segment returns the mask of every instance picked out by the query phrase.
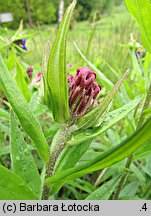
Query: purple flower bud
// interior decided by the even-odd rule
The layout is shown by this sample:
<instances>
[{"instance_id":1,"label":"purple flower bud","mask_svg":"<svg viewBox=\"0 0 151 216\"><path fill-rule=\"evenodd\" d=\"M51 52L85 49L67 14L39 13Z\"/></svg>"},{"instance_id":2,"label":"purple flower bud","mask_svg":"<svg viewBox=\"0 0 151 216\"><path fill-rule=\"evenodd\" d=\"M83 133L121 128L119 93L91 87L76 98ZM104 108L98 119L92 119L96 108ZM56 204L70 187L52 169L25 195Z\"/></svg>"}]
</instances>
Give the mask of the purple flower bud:
<instances>
[{"instance_id":1,"label":"purple flower bud","mask_svg":"<svg viewBox=\"0 0 151 216\"><path fill-rule=\"evenodd\" d=\"M68 74L68 83L69 91L69 95L71 95L73 88L74 81L74 77L72 75Z\"/></svg>"},{"instance_id":2,"label":"purple flower bud","mask_svg":"<svg viewBox=\"0 0 151 216\"><path fill-rule=\"evenodd\" d=\"M32 83L35 84L41 81L42 77L42 72L38 72L35 78L33 79Z\"/></svg>"},{"instance_id":3,"label":"purple flower bud","mask_svg":"<svg viewBox=\"0 0 151 216\"><path fill-rule=\"evenodd\" d=\"M71 62L70 64L69 62L67 65L67 68L71 68L72 66Z\"/></svg>"},{"instance_id":4,"label":"purple flower bud","mask_svg":"<svg viewBox=\"0 0 151 216\"><path fill-rule=\"evenodd\" d=\"M86 67L82 67L78 69L77 69L75 77L69 74L68 76L69 96L69 105L71 113L72 119L74 115L80 117L87 113L93 105L96 106L100 103L96 100L99 93L101 89L102 88L93 81L96 79L96 75L92 69Z\"/></svg>"},{"instance_id":5,"label":"purple flower bud","mask_svg":"<svg viewBox=\"0 0 151 216\"><path fill-rule=\"evenodd\" d=\"M33 66L29 66L26 71L27 74L30 80L32 79L33 74L33 70L34 70Z\"/></svg>"}]
</instances>

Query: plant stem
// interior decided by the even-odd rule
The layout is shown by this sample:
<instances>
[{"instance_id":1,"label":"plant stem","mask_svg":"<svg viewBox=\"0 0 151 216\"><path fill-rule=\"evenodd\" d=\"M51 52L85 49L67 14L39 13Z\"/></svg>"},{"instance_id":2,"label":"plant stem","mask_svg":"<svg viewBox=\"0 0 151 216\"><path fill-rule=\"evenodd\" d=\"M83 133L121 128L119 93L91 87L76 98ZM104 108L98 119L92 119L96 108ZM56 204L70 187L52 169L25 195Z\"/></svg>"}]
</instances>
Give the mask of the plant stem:
<instances>
[{"instance_id":1,"label":"plant stem","mask_svg":"<svg viewBox=\"0 0 151 216\"><path fill-rule=\"evenodd\" d=\"M107 168L106 168L102 170L99 175L94 184L95 187L97 187L99 183L99 182L107 170Z\"/></svg>"},{"instance_id":2,"label":"plant stem","mask_svg":"<svg viewBox=\"0 0 151 216\"><path fill-rule=\"evenodd\" d=\"M128 171L124 171L124 173L121 178L117 187L114 195L113 196L113 200L117 200L119 196L121 190L124 184L128 173L126 172ZM128 157L126 162L125 169L129 169L131 164L133 155L132 155Z\"/></svg>"},{"instance_id":3,"label":"plant stem","mask_svg":"<svg viewBox=\"0 0 151 216\"><path fill-rule=\"evenodd\" d=\"M144 122L144 118L143 111L148 108L150 104L151 94L151 82L147 93L147 94L143 108L141 114L137 127L137 129L141 127L142 126Z\"/></svg>"},{"instance_id":4,"label":"plant stem","mask_svg":"<svg viewBox=\"0 0 151 216\"><path fill-rule=\"evenodd\" d=\"M145 191L142 197L144 200L144 196L146 201L147 200L149 195L150 195L151 182L150 182Z\"/></svg>"},{"instance_id":5,"label":"plant stem","mask_svg":"<svg viewBox=\"0 0 151 216\"><path fill-rule=\"evenodd\" d=\"M138 124L136 129L138 129L142 126L144 122L144 118L143 111L148 108L150 104L151 92L151 82L146 96L146 97L144 105L142 109L141 115L139 119ZM125 171L122 176L117 187L114 196L113 194L113 199L116 200L118 199L120 192L124 184L127 177L128 173L129 172ZM130 155L127 159L125 167L127 169L129 169L132 162L133 155Z\"/></svg>"},{"instance_id":6,"label":"plant stem","mask_svg":"<svg viewBox=\"0 0 151 216\"><path fill-rule=\"evenodd\" d=\"M55 164L60 154L64 148L66 143L66 141L68 134L68 129L66 125L63 129L60 129L54 137L50 148L50 156L49 161L46 165L46 168L45 179L52 176L54 170ZM50 188L48 186L44 185L43 187L42 196L42 200L48 200L50 192Z\"/></svg>"}]
</instances>

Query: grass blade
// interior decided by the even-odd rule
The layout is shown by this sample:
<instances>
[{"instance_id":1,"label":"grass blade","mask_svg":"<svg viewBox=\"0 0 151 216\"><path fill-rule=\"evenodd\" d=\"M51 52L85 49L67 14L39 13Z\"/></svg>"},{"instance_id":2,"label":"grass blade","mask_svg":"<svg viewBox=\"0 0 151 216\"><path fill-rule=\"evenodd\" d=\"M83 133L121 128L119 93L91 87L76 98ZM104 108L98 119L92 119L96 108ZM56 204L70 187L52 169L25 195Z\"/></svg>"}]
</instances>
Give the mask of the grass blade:
<instances>
[{"instance_id":1,"label":"grass blade","mask_svg":"<svg viewBox=\"0 0 151 216\"><path fill-rule=\"evenodd\" d=\"M96 67L96 66L89 61L81 51L75 42L74 43L75 47L78 52L82 58L86 61L90 68L91 67L93 69L97 76L97 78L100 82L101 83L109 90L111 90L114 86L114 85L101 71L97 68Z\"/></svg>"},{"instance_id":2,"label":"grass blade","mask_svg":"<svg viewBox=\"0 0 151 216\"><path fill-rule=\"evenodd\" d=\"M86 199L87 200L108 200L114 191L118 183L120 176L116 176L116 177L105 183L100 187L90 194Z\"/></svg>"}]
</instances>

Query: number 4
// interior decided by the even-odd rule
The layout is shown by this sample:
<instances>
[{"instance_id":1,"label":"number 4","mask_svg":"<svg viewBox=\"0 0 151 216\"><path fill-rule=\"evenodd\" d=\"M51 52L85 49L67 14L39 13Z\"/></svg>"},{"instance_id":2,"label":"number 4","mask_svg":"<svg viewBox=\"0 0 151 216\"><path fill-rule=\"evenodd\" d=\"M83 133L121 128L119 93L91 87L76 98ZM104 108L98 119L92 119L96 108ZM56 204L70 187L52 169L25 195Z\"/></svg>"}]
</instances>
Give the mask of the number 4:
<instances>
[{"instance_id":1,"label":"number 4","mask_svg":"<svg viewBox=\"0 0 151 216\"><path fill-rule=\"evenodd\" d=\"M142 207L142 209L146 211L147 209L146 203L144 203Z\"/></svg>"}]
</instances>

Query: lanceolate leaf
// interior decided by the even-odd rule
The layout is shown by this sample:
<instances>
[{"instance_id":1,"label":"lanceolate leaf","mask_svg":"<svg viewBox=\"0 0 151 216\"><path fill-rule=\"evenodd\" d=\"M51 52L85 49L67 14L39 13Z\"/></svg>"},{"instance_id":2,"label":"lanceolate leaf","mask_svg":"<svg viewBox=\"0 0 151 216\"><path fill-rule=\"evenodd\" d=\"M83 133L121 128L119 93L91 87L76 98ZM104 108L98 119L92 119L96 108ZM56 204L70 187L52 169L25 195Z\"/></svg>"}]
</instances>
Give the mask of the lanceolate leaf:
<instances>
[{"instance_id":1,"label":"lanceolate leaf","mask_svg":"<svg viewBox=\"0 0 151 216\"><path fill-rule=\"evenodd\" d=\"M68 121L70 116L69 112L68 101L68 86L67 82L66 65L66 44L67 34L70 22L70 21L74 7L75 7L76 1L74 0L73 2L68 8L66 12L63 20L61 24L59 29L48 60L47 77L47 81L49 88L49 94L51 103L51 107L54 119L56 122L63 123ZM48 92L48 88L46 88L47 90Z\"/></svg>"},{"instance_id":2,"label":"lanceolate leaf","mask_svg":"<svg viewBox=\"0 0 151 216\"><path fill-rule=\"evenodd\" d=\"M4 118L5 120L9 120L9 113L4 109L0 108L0 118Z\"/></svg>"},{"instance_id":3,"label":"lanceolate leaf","mask_svg":"<svg viewBox=\"0 0 151 216\"><path fill-rule=\"evenodd\" d=\"M31 96L31 94L27 84L25 80L25 76L24 72L25 74L23 67L22 69L22 65L18 62L16 62L16 69L17 73L16 80L19 88L24 96L29 103Z\"/></svg>"},{"instance_id":4,"label":"lanceolate leaf","mask_svg":"<svg viewBox=\"0 0 151 216\"><path fill-rule=\"evenodd\" d=\"M82 117L78 119L77 123L76 121L76 126L81 129L86 129L90 127L93 127L96 123L98 119L102 116L108 107L111 102L114 98L120 87L124 80L127 76L129 74L129 70L127 70L121 78L115 85L114 87L108 95L103 99L101 103L89 112Z\"/></svg>"},{"instance_id":5,"label":"lanceolate leaf","mask_svg":"<svg viewBox=\"0 0 151 216\"><path fill-rule=\"evenodd\" d=\"M23 128L33 141L34 142L40 157L43 161L48 162L49 158L49 147L46 141L41 128L38 122L32 112L26 100L20 91L17 85L17 84L9 72L1 56L0 57L0 80L5 91L5 93L9 101L21 124Z\"/></svg>"},{"instance_id":6,"label":"lanceolate leaf","mask_svg":"<svg viewBox=\"0 0 151 216\"><path fill-rule=\"evenodd\" d=\"M10 145L6 145L8 146L4 146L0 148L0 156L3 155L10 154L11 149ZM29 145L27 145L27 147L29 151L34 150L35 150L35 148Z\"/></svg>"},{"instance_id":7,"label":"lanceolate leaf","mask_svg":"<svg viewBox=\"0 0 151 216\"><path fill-rule=\"evenodd\" d=\"M133 160L139 160L149 157L151 157L151 142L149 141L144 144L146 145L143 145L139 150L138 148L138 152L137 150L133 156Z\"/></svg>"},{"instance_id":8,"label":"lanceolate leaf","mask_svg":"<svg viewBox=\"0 0 151 216\"><path fill-rule=\"evenodd\" d=\"M116 187L118 183L120 176L116 176L116 177L105 183L100 187L97 189L86 198L86 200L108 200L112 194Z\"/></svg>"},{"instance_id":9,"label":"lanceolate leaf","mask_svg":"<svg viewBox=\"0 0 151 216\"><path fill-rule=\"evenodd\" d=\"M41 187L41 181L40 176L37 169L35 162L29 150L28 149L26 144L18 127L17 119L16 118L14 113L12 111L11 113L11 153L12 169L17 175L21 177L37 196L40 197Z\"/></svg>"},{"instance_id":10,"label":"lanceolate leaf","mask_svg":"<svg viewBox=\"0 0 151 216\"><path fill-rule=\"evenodd\" d=\"M62 171L63 170L74 167L74 166L80 159L87 150L89 147L91 143L92 139L87 142L80 143L78 146L68 146L64 149L59 158L56 164L56 167L55 172L58 173Z\"/></svg>"},{"instance_id":11,"label":"lanceolate leaf","mask_svg":"<svg viewBox=\"0 0 151 216\"><path fill-rule=\"evenodd\" d=\"M55 168L55 173L57 173L61 172L66 169L68 169L74 167L77 162L79 161L82 156L87 150L89 147L91 143L91 140L90 140L87 142L81 143L77 146L66 146L66 147L60 155L56 163ZM62 182L54 184L52 188L51 189L51 194L53 194L55 193L63 186L65 182L63 180Z\"/></svg>"},{"instance_id":12,"label":"lanceolate leaf","mask_svg":"<svg viewBox=\"0 0 151 216\"><path fill-rule=\"evenodd\" d=\"M124 141L120 144L112 148L106 152L101 154L91 161L73 168L72 169L68 169L47 179L46 180L46 184L50 185L53 183L58 182L64 180L69 180L74 179L79 177L97 170L105 168L114 164L122 160L130 155L134 152L140 147L150 140L151 142L151 117L144 125L144 126L135 133L129 138Z\"/></svg>"},{"instance_id":13,"label":"lanceolate leaf","mask_svg":"<svg viewBox=\"0 0 151 216\"><path fill-rule=\"evenodd\" d=\"M125 0L126 4L127 7L129 11L136 20L140 28L143 43L146 49L151 53L151 19L151 1L149 0Z\"/></svg>"},{"instance_id":14,"label":"lanceolate leaf","mask_svg":"<svg viewBox=\"0 0 151 216\"><path fill-rule=\"evenodd\" d=\"M0 166L0 200L36 200L38 199L36 196L26 184L23 180L23 179L18 176L2 166Z\"/></svg>"},{"instance_id":15,"label":"lanceolate leaf","mask_svg":"<svg viewBox=\"0 0 151 216\"><path fill-rule=\"evenodd\" d=\"M137 97L136 99L132 101L120 108L109 113L105 116L104 120L101 125L92 129L89 129L84 132L80 133L79 133L71 138L72 139L67 142L71 145L76 145L82 142L90 140L93 138L94 138L107 130L119 121L128 115L128 113L134 109L139 103L141 101L142 97Z\"/></svg>"}]
</instances>

